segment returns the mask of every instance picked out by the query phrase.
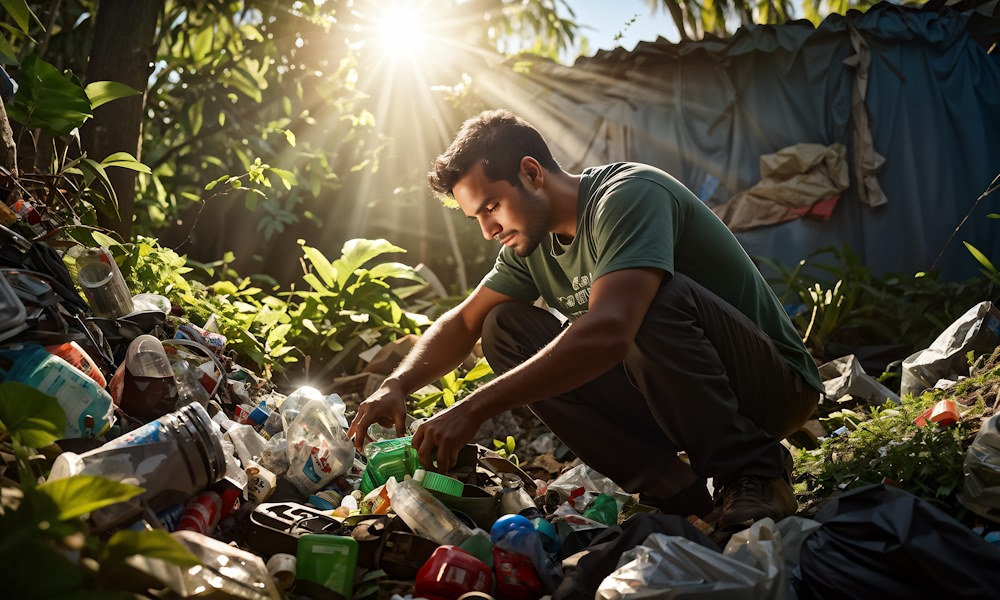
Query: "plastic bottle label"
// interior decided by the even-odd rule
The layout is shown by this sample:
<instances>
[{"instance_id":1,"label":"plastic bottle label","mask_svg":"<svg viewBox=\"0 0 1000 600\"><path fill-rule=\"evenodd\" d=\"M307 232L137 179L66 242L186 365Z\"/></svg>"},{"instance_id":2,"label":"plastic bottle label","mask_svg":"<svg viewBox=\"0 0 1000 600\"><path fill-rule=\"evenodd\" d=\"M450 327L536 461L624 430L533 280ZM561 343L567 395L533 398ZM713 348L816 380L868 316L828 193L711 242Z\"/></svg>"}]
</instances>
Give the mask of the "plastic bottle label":
<instances>
[{"instance_id":1,"label":"plastic bottle label","mask_svg":"<svg viewBox=\"0 0 1000 600\"><path fill-rule=\"evenodd\" d=\"M105 444L104 448L109 449L143 445L165 441L166 438L163 433L163 426L159 420L154 420L140 428L119 437L112 441Z\"/></svg>"},{"instance_id":2,"label":"plastic bottle label","mask_svg":"<svg viewBox=\"0 0 1000 600\"><path fill-rule=\"evenodd\" d=\"M67 424L65 432L66 437L84 437L85 433L84 417L89 414L95 419L94 434L102 432L108 424L107 415L112 400L107 393L93 385L80 385L81 377L87 377L80 372L80 377L74 377L76 369L53 355L53 360L48 364L41 381L35 387L45 393L55 396L66 414ZM93 382L89 378L82 381Z\"/></svg>"}]
</instances>

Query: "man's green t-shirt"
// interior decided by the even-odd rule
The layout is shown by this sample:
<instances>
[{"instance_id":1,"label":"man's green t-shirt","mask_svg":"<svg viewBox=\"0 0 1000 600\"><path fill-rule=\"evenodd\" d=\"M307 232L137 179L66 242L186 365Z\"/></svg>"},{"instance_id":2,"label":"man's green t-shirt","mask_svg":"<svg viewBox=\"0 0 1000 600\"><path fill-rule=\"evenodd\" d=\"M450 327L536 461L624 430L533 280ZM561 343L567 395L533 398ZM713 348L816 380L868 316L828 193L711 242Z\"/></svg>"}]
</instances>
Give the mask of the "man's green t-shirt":
<instances>
[{"instance_id":1,"label":"man's green t-shirt","mask_svg":"<svg viewBox=\"0 0 1000 600\"><path fill-rule=\"evenodd\" d=\"M583 171L578 200L577 236L567 245L550 233L528 257L520 258L511 249L503 247L491 272L482 281L487 288L518 299L533 300L540 296L551 306L573 321L588 310L591 283L602 275L621 269L651 267L662 269L670 276L676 271L684 274L716 294L755 322L771 339L792 368L817 390L824 390L817 368L775 295L732 233L692 192L668 174L654 167L633 163L616 163Z\"/></svg>"}]
</instances>

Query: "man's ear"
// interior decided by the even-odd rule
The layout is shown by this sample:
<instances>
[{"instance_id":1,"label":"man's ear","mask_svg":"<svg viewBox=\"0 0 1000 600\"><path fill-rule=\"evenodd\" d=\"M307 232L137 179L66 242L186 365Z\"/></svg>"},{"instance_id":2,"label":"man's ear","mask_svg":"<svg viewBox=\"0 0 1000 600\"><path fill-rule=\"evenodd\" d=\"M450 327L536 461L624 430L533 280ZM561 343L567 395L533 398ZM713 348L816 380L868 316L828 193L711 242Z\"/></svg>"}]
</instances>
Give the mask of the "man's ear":
<instances>
[{"instance_id":1,"label":"man's ear","mask_svg":"<svg viewBox=\"0 0 1000 600\"><path fill-rule=\"evenodd\" d=\"M539 189L543 186L545 173L543 169L536 159L530 156L524 156L521 160L520 166L521 172L533 189Z\"/></svg>"}]
</instances>

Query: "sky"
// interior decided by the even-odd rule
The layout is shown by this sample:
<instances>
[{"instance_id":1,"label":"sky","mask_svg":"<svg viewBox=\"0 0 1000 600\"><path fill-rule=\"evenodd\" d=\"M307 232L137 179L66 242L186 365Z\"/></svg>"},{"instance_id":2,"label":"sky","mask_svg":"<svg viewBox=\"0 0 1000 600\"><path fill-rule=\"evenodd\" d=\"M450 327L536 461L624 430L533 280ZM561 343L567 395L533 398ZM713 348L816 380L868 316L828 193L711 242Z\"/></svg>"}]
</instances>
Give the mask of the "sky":
<instances>
[{"instance_id":1,"label":"sky","mask_svg":"<svg viewBox=\"0 0 1000 600\"><path fill-rule=\"evenodd\" d=\"M631 51L639 41L653 41L660 35L674 42L678 41L679 37L670 17L661 9L652 15L644 0L568 0L575 14L575 21L581 25L581 34L588 39L590 56L599 49L609 50L619 46ZM623 34L621 40L614 40L619 33ZM629 24L635 16L635 21Z\"/></svg>"}]
</instances>

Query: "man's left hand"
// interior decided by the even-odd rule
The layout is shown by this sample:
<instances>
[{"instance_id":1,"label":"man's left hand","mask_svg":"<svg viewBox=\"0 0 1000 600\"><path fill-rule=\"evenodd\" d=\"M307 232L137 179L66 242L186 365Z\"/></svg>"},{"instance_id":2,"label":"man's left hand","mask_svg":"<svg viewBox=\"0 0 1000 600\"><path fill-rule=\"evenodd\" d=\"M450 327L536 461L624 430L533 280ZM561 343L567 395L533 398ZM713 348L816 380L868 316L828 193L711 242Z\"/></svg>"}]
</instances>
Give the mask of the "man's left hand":
<instances>
[{"instance_id":1,"label":"man's left hand","mask_svg":"<svg viewBox=\"0 0 1000 600\"><path fill-rule=\"evenodd\" d=\"M470 442L481 424L481 420L475 417L468 401L462 401L436 414L419 427L412 438L412 445L417 451L420 463L426 470L434 470L433 461L436 455L437 461L437 471L443 473L456 464L459 452L466 444Z\"/></svg>"}]
</instances>

